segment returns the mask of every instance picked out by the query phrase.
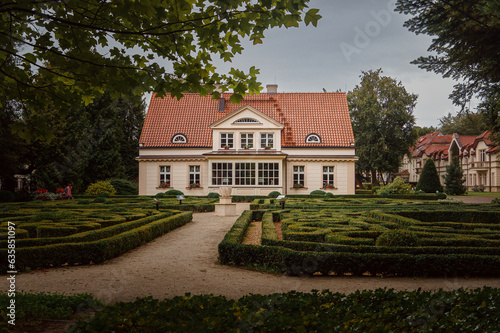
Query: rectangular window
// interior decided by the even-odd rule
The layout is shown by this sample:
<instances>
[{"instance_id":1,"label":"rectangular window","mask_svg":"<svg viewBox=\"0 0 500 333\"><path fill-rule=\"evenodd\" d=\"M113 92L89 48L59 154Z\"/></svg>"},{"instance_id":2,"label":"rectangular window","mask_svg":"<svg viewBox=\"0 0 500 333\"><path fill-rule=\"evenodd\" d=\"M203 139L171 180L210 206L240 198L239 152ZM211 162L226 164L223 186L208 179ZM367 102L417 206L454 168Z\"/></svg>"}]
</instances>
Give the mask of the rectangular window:
<instances>
[{"instance_id":1,"label":"rectangular window","mask_svg":"<svg viewBox=\"0 0 500 333\"><path fill-rule=\"evenodd\" d=\"M254 145L253 138L253 134L251 133L242 133L241 136L241 148L253 148L253 143Z\"/></svg>"},{"instance_id":2,"label":"rectangular window","mask_svg":"<svg viewBox=\"0 0 500 333\"><path fill-rule=\"evenodd\" d=\"M479 153L480 157L480 161L483 162L487 161L486 160L486 150L480 150Z\"/></svg>"},{"instance_id":3,"label":"rectangular window","mask_svg":"<svg viewBox=\"0 0 500 333\"><path fill-rule=\"evenodd\" d=\"M235 185L255 185L255 163L235 163Z\"/></svg>"},{"instance_id":4,"label":"rectangular window","mask_svg":"<svg viewBox=\"0 0 500 333\"><path fill-rule=\"evenodd\" d=\"M332 166L324 166L323 169L323 187L328 188L333 188L334 186L334 167Z\"/></svg>"},{"instance_id":5,"label":"rectangular window","mask_svg":"<svg viewBox=\"0 0 500 333\"><path fill-rule=\"evenodd\" d=\"M192 187L200 187L201 183L200 168L200 166L189 166L189 186Z\"/></svg>"},{"instance_id":6,"label":"rectangular window","mask_svg":"<svg viewBox=\"0 0 500 333\"><path fill-rule=\"evenodd\" d=\"M170 166L160 166L160 170L159 175L160 182L159 187L165 187L163 188L171 187L171 175L170 170L171 172Z\"/></svg>"},{"instance_id":7,"label":"rectangular window","mask_svg":"<svg viewBox=\"0 0 500 333\"><path fill-rule=\"evenodd\" d=\"M221 133L221 148L227 148L225 147L232 148L233 148L233 134L231 133Z\"/></svg>"},{"instance_id":8,"label":"rectangular window","mask_svg":"<svg viewBox=\"0 0 500 333\"><path fill-rule=\"evenodd\" d=\"M258 185L279 185L279 163L259 163L258 165L259 169L258 176Z\"/></svg>"},{"instance_id":9,"label":"rectangular window","mask_svg":"<svg viewBox=\"0 0 500 333\"><path fill-rule=\"evenodd\" d=\"M232 163L212 163L212 185L232 185L233 170L233 166Z\"/></svg>"},{"instance_id":10,"label":"rectangular window","mask_svg":"<svg viewBox=\"0 0 500 333\"><path fill-rule=\"evenodd\" d=\"M261 147L262 149L267 148L274 148L274 143L273 134L271 133L261 133Z\"/></svg>"},{"instance_id":11,"label":"rectangular window","mask_svg":"<svg viewBox=\"0 0 500 333\"><path fill-rule=\"evenodd\" d=\"M303 166L293 166L293 186L298 186L296 187L305 186L305 171L304 173L305 167Z\"/></svg>"}]
</instances>

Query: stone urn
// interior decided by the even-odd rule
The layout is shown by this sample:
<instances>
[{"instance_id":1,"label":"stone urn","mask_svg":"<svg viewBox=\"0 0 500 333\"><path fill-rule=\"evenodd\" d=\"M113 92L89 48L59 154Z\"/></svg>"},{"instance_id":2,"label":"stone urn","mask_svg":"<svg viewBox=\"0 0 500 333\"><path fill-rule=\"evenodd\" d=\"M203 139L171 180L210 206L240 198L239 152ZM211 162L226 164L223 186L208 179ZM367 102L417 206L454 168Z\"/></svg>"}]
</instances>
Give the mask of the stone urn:
<instances>
[{"instance_id":1,"label":"stone urn","mask_svg":"<svg viewBox=\"0 0 500 333\"><path fill-rule=\"evenodd\" d=\"M219 188L219 194L221 195L220 202L222 204L229 204L232 202L231 199L232 187L223 187Z\"/></svg>"}]
</instances>

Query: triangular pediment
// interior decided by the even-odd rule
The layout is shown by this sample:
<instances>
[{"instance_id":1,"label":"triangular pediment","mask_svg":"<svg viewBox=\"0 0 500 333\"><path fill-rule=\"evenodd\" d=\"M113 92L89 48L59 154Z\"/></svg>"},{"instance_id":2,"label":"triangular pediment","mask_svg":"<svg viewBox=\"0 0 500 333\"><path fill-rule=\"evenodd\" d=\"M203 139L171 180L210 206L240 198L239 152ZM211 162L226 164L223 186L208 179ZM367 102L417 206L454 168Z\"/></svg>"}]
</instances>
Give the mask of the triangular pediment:
<instances>
[{"instance_id":1,"label":"triangular pediment","mask_svg":"<svg viewBox=\"0 0 500 333\"><path fill-rule=\"evenodd\" d=\"M241 107L223 117L208 126L212 129L223 128L225 129L230 128L265 128L269 129L270 128L283 129L285 126L273 118L267 115L255 108L249 105L245 105Z\"/></svg>"}]
</instances>

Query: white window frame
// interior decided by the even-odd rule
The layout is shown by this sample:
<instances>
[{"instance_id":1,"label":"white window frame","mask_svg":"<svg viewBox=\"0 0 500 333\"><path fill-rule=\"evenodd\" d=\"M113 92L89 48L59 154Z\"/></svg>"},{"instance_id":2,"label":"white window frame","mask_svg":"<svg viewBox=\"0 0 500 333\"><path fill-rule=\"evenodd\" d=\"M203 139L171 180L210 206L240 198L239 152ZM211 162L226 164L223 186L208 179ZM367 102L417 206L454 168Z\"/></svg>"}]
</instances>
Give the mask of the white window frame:
<instances>
[{"instance_id":1,"label":"white window frame","mask_svg":"<svg viewBox=\"0 0 500 333\"><path fill-rule=\"evenodd\" d=\"M243 149L247 147L245 146L251 146L247 148L254 148L254 133L241 133L240 136L240 147Z\"/></svg>"},{"instance_id":2,"label":"white window frame","mask_svg":"<svg viewBox=\"0 0 500 333\"><path fill-rule=\"evenodd\" d=\"M303 186L305 186L305 166L303 165L294 165L292 168L292 186L295 186L295 184L300 184Z\"/></svg>"},{"instance_id":3,"label":"white window frame","mask_svg":"<svg viewBox=\"0 0 500 333\"><path fill-rule=\"evenodd\" d=\"M233 185L233 162L212 162L212 176L211 178L212 186L226 186Z\"/></svg>"},{"instance_id":4,"label":"white window frame","mask_svg":"<svg viewBox=\"0 0 500 333\"><path fill-rule=\"evenodd\" d=\"M159 180L158 184L160 185L162 181L163 181L169 184L168 187L171 187L171 166L169 165L160 165L159 168Z\"/></svg>"},{"instance_id":5,"label":"white window frame","mask_svg":"<svg viewBox=\"0 0 500 333\"><path fill-rule=\"evenodd\" d=\"M335 188L335 166L331 165L326 165L322 166L322 181L323 187L326 187L326 185L330 185L334 187L332 188ZM325 168L327 169L325 172ZM326 179L325 181L325 177L326 175Z\"/></svg>"},{"instance_id":6,"label":"white window frame","mask_svg":"<svg viewBox=\"0 0 500 333\"><path fill-rule=\"evenodd\" d=\"M280 174L280 163L272 162L258 162L258 179L257 186L279 186L280 180L279 182L280 177L279 172ZM265 165L269 166L266 169Z\"/></svg>"},{"instance_id":7,"label":"white window frame","mask_svg":"<svg viewBox=\"0 0 500 333\"><path fill-rule=\"evenodd\" d=\"M256 186L257 164L254 162L239 162L235 163L234 182L235 186Z\"/></svg>"},{"instance_id":8,"label":"white window frame","mask_svg":"<svg viewBox=\"0 0 500 333\"><path fill-rule=\"evenodd\" d=\"M245 118L241 118L235 121L233 124L260 124L262 123L253 118L248 118L249 117Z\"/></svg>"},{"instance_id":9,"label":"white window frame","mask_svg":"<svg viewBox=\"0 0 500 333\"><path fill-rule=\"evenodd\" d=\"M187 142L187 136L183 134L179 133L174 135L171 140L171 143L176 144L186 144Z\"/></svg>"},{"instance_id":10,"label":"white window frame","mask_svg":"<svg viewBox=\"0 0 500 333\"><path fill-rule=\"evenodd\" d=\"M271 147L269 148L274 148L274 133L261 133L261 138L260 142L261 144L261 148L264 149L269 146Z\"/></svg>"},{"instance_id":11,"label":"white window frame","mask_svg":"<svg viewBox=\"0 0 500 333\"><path fill-rule=\"evenodd\" d=\"M226 146L229 146L229 148L233 148L234 146L234 134L232 133L221 133L220 136L220 148L225 149Z\"/></svg>"},{"instance_id":12,"label":"white window frame","mask_svg":"<svg viewBox=\"0 0 500 333\"><path fill-rule=\"evenodd\" d=\"M201 187L201 166L199 165L189 165L189 176L188 181L189 179L188 185L190 186L193 184L198 184L199 187Z\"/></svg>"},{"instance_id":13,"label":"white window frame","mask_svg":"<svg viewBox=\"0 0 500 333\"><path fill-rule=\"evenodd\" d=\"M305 142L308 143L321 143L321 138L316 134L309 134L306 138Z\"/></svg>"}]
</instances>

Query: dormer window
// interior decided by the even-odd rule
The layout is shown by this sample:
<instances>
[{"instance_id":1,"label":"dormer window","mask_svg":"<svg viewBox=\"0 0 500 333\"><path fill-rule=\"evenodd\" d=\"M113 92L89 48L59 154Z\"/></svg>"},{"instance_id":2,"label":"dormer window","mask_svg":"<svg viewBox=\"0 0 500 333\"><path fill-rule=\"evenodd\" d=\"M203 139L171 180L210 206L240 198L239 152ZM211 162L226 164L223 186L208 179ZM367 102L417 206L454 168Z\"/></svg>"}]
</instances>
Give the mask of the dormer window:
<instances>
[{"instance_id":1,"label":"dormer window","mask_svg":"<svg viewBox=\"0 0 500 333\"><path fill-rule=\"evenodd\" d=\"M174 144L186 144L187 142L187 136L183 134L176 134L172 137L171 142Z\"/></svg>"},{"instance_id":2,"label":"dormer window","mask_svg":"<svg viewBox=\"0 0 500 333\"><path fill-rule=\"evenodd\" d=\"M261 123L257 120L252 118L242 118L235 121L234 124L259 124Z\"/></svg>"},{"instance_id":3,"label":"dormer window","mask_svg":"<svg viewBox=\"0 0 500 333\"><path fill-rule=\"evenodd\" d=\"M305 142L308 143L321 143L321 139L320 138L317 134L309 134L306 138Z\"/></svg>"}]
</instances>

